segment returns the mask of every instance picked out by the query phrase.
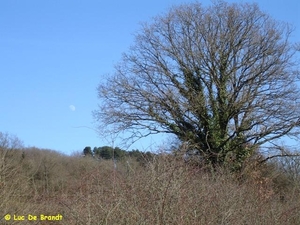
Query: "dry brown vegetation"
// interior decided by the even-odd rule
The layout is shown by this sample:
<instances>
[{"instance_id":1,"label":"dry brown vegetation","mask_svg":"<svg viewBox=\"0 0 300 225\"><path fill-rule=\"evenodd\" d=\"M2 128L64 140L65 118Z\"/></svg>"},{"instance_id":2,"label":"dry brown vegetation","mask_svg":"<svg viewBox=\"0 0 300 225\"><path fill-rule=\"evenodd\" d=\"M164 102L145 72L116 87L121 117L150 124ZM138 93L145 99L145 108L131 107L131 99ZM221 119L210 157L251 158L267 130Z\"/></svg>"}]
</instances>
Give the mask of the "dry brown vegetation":
<instances>
[{"instance_id":1,"label":"dry brown vegetation","mask_svg":"<svg viewBox=\"0 0 300 225\"><path fill-rule=\"evenodd\" d=\"M258 166L252 163L238 175L227 172L225 168L214 170L192 167L184 163L181 158L177 159L167 154L161 154L152 161L142 166L133 159L128 158L117 163L116 169L112 162L104 160L100 161L89 157L75 156L66 156L53 151L31 148L23 150L10 150L6 157L6 168L2 167L0 195L1 199L0 206L1 224L164 224L285 224L300 224L300 186L297 180L291 180L288 175L281 172L271 165ZM29 214L34 215L54 215L61 214L63 217L62 221L30 221L26 218ZM8 222L3 219L6 214L25 216L25 220L21 222L12 220Z\"/></svg>"}]
</instances>

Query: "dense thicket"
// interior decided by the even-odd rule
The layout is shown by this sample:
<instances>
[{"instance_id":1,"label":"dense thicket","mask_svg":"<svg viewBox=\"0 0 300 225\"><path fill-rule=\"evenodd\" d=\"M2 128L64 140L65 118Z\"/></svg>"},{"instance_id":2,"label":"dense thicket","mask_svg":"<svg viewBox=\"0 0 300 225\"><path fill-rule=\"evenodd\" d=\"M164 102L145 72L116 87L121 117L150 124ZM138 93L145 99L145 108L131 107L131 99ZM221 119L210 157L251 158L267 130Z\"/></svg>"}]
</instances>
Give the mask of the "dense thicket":
<instances>
[{"instance_id":1,"label":"dense thicket","mask_svg":"<svg viewBox=\"0 0 300 225\"><path fill-rule=\"evenodd\" d=\"M48 221L40 221L40 215L62 215L62 222L53 221L52 224L121 224L125 223L132 224L255 224L300 224L299 212L300 184L299 169L300 161L296 158L286 161L268 162L262 165L252 162L238 174L229 173L226 169L220 168L210 171L184 163L181 157L177 158L173 155L162 153L156 155L154 159L142 165L133 157L126 156L124 160L98 160L92 157L83 157L82 153L71 156L67 156L54 151L34 148L24 148L18 145L0 145L0 153L5 164L1 160L0 203L0 224L21 224L13 219L6 221L3 217L8 214L24 216L24 224L34 223L34 221L28 221L28 215L37 215L37 223L52 223Z\"/></svg>"}]
</instances>

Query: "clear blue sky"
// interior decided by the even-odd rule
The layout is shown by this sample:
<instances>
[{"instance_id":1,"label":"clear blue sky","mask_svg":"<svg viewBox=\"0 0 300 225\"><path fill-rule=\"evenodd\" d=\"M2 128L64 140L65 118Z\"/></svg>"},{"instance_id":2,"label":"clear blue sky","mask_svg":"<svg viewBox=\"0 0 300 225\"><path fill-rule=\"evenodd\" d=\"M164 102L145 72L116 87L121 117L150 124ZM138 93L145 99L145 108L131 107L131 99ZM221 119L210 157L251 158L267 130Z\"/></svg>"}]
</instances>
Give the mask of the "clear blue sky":
<instances>
[{"instance_id":1,"label":"clear blue sky","mask_svg":"<svg viewBox=\"0 0 300 225\"><path fill-rule=\"evenodd\" d=\"M112 0L108 1L104 0L0 0L0 97L0 131L16 135L23 141L25 146L32 146L56 150L68 154L76 151L80 151L86 146L96 146L111 145L111 141L100 138L95 131L84 127L95 127L91 111L97 109L98 102L96 88L103 79L103 75L113 72L113 65L119 61L122 53L126 51L133 42L133 33L139 29L139 22L149 21L152 17L164 12L172 5L189 1L171 0L153 0L149 1L133 0L120 1ZM291 23L297 28L293 37L293 41L300 40L300 0L276 1L260 0L259 4L263 10L270 14L273 18ZM148 148L151 143L155 143L156 139L152 138L138 143L134 147L142 150ZM203 4L208 5L211 1L203 0Z\"/></svg>"}]
</instances>

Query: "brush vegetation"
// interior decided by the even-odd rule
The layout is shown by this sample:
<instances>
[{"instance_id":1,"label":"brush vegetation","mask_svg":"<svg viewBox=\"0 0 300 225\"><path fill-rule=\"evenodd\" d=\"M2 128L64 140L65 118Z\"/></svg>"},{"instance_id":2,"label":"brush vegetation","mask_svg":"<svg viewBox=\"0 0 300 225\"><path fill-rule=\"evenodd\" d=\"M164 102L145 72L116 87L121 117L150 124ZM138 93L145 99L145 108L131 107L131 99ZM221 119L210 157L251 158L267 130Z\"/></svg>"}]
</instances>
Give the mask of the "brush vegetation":
<instances>
[{"instance_id":1,"label":"brush vegetation","mask_svg":"<svg viewBox=\"0 0 300 225\"><path fill-rule=\"evenodd\" d=\"M296 158L285 158L285 160L272 160L262 163L257 163L258 159L254 157L250 159L240 172L231 172L225 167L215 168L195 166L185 163L182 157L166 153L152 154L155 156L142 161L128 155L115 163L111 160L102 160L77 154L67 156L54 151L34 148L21 148L17 145L9 146L18 142L5 142L9 144L1 147L0 152L1 156L0 205L1 224L20 224L20 221L5 221L4 216L8 214L15 215L25 215L25 221L21 224L36 224L31 221L26 220L27 215L62 215L62 221L35 221L42 224L86 224L198 224L300 224L300 175L299 171L300 161Z\"/></svg>"}]
</instances>

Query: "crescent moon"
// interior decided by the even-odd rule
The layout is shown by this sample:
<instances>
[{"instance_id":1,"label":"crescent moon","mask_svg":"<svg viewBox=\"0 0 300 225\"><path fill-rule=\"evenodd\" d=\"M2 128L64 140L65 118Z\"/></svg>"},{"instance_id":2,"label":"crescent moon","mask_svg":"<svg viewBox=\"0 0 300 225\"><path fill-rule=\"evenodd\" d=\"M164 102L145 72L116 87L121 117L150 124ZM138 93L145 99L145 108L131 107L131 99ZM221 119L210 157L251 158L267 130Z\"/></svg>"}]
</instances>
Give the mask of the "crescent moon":
<instances>
[{"instance_id":1,"label":"crescent moon","mask_svg":"<svg viewBox=\"0 0 300 225\"><path fill-rule=\"evenodd\" d=\"M74 105L70 105L69 108L71 111L75 111L76 109Z\"/></svg>"}]
</instances>

